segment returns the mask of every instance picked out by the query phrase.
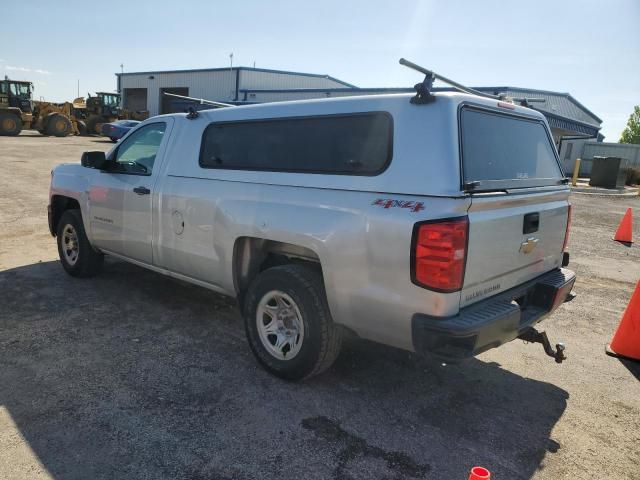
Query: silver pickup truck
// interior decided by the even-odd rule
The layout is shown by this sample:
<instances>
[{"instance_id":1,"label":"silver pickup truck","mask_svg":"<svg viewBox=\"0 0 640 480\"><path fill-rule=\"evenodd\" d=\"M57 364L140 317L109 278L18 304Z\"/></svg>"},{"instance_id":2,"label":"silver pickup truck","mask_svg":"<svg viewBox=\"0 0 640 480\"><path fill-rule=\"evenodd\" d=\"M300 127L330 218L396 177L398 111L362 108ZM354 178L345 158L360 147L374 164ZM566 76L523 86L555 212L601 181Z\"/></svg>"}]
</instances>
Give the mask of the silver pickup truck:
<instances>
[{"instance_id":1,"label":"silver pickup truck","mask_svg":"<svg viewBox=\"0 0 640 480\"><path fill-rule=\"evenodd\" d=\"M235 298L243 313L248 342L259 362L271 373L293 381L328 369L338 354L344 332L385 344L451 361L467 358L517 338L538 342L558 361L564 359L560 343L555 351L545 335L532 327L570 297L575 275L565 268L569 258L565 251L570 221L569 192L546 121L540 113L507 101L497 101L463 93L436 93L428 103L412 102L411 94L367 96L242 106L154 117L142 122L108 152L86 152L80 163L62 164L52 171L48 227L57 240L62 267L71 275L86 278L99 272L106 254Z\"/></svg>"}]
</instances>

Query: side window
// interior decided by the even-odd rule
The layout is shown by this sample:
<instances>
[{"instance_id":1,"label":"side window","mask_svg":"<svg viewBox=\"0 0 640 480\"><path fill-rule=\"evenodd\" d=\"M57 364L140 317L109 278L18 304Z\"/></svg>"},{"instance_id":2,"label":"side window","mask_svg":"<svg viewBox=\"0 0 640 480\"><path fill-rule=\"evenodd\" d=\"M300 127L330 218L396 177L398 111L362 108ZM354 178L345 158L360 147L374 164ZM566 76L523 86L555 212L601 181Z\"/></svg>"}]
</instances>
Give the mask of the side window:
<instances>
[{"instance_id":1,"label":"side window","mask_svg":"<svg viewBox=\"0 0 640 480\"><path fill-rule=\"evenodd\" d=\"M199 165L204 168L233 169L329 174L358 175L370 176L379 174L387 168L392 156L393 122L391 115L384 112L369 112L344 115L332 115L218 123L212 123L204 131Z\"/></svg>"},{"instance_id":2,"label":"side window","mask_svg":"<svg viewBox=\"0 0 640 480\"><path fill-rule=\"evenodd\" d=\"M117 149L115 154L116 172L143 175L151 175L156 155L161 143L166 127L164 121L147 125L135 131L122 142Z\"/></svg>"},{"instance_id":3,"label":"side window","mask_svg":"<svg viewBox=\"0 0 640 480\"><path fill-rule=\"evenodd\" d=\"M0 82L0 94L5 94L5 96L8 92L8 86L6 82Z\"/></svg>"}]
</instances>

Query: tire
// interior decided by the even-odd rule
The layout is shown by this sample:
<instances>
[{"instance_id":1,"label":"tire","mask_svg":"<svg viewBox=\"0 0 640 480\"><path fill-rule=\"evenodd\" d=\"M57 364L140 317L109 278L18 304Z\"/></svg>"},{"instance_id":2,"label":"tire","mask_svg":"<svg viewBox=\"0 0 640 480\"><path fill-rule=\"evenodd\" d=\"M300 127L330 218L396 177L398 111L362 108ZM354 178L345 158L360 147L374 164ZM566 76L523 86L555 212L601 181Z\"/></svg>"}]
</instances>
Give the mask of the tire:
<instances>
[{"instance_id":1,"label":"tire","mask_svg":"<svg viewBox=\"0 0 640 480\"><path fill-rule=\"evenodd\" d=\"M72 125L70 120L65 115L54 113L48 117L45 131L47 135L59 137L65 137L69 135L72 131Z\"/></svg>"},{"instance_id":2,"label":"tire","mask_svg":"<svg viewBox=\"0 0 640 480\"><path fill-rule=\"evenodd\" d=\"M311 377L323 372L331 366L339 354L342 340L342 328L333 322L327 302L322 276L310 268L299 265L284 265L267 269L258 275L251 284L245 297L243 313L247 338L252 351L261 365L272 374L285 380L296 381Z\"/></svg>"},{"instance_id":3,"label":"tire","mask_svg":"<svg viewBox=\"0 0 640 480\"><path fill-rule=\"evenodd\" d=\"M68 274L75 277L90 277L99 273L102 269L104 258L103 254L95 251L87 239L80 212L79 210L66 210L62 215L57 226L57 241L59 256L63 267Z\"/></svg>"},{"instance_id":4,"label":"tire","mask_svg":"<svg viewBox=\"0 0 640 480\"><path fill-rule=\"evenodd\" d=\"M17 136L21 132L23 125L22 121L20 117L12 113L2 112L4 113L0 113L0 136Z\"/></svg>"},{"instance_id":5,"label":"tire","mask_svg":"<svg viewBox=\"0 0 640 480\"><path fill-rule=\"evenodd\" d=\"M86 123L87 134L100 134L101 132L97 130L97 125L103 122L101 117L94 115L87 118Z\"/></svg>"},{"instance_id":6,"label":"tire","mask_svg":"<svg viewBox=\"0 0 640 480\"><path fill-rule=\"evenodd\" d=\"M78 131L80 136L83 136L87 134L87 127L84 121L80 120L77 120L76 122Z\"/></svg>"}]
</instances>

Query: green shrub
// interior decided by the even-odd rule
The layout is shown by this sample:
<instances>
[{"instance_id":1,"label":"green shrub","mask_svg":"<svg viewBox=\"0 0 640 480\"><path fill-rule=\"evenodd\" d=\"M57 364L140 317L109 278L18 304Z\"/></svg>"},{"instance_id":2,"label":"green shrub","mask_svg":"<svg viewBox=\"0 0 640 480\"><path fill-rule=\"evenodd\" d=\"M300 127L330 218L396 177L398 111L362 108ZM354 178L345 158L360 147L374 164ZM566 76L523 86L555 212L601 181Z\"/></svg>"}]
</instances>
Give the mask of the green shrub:
<instances>
[{"instance_id":1,"label":"green shrub","mask_svg":"<svg viewBox=\"0 0 640 480\"><path fill-rule=\"evenodd\" d=\"M640 167L629 167L622 170L625 172L626 177L625 184L628 185L640 185Z\"/></svg>"}]
</instances>

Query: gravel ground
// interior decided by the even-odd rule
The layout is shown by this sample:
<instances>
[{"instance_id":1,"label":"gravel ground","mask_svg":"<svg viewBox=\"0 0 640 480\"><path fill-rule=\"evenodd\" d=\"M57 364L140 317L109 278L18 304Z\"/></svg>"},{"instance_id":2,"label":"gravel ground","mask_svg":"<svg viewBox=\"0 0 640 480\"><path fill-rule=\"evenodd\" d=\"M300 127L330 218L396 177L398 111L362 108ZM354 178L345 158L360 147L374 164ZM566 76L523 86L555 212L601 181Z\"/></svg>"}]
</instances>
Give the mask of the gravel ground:
<instances>
[{"instance_id":1,"label":"gravel ground","mask_svg":"<svg viewBox=\"0 0 640 480\"><path fill-rule=\"evenodd\" d=\"M241 320L231 300L119 261L109 260L102 275L90 280L77 280L65 275L57 260L56 244L47 231L46 212L49 171L57 162L76 161L84 150L109 148L110 144L97 138L48 138L28 133L16 138L0 137L0 284L0 479L268 479L293 478L316 479L466 479L471 465L483 465L491 470L493 479L639 479L640 453L640 365L604 356L603 348L613 334L639 275L640 247L627 248L610 239L627 206L640 212L640 199L573 195L574 217L571 241L572 265L579 275L575 290L579 296L544 324L553 341L566 341L569 360L557 366L538 346L516 341L458 366L442 366L409 353L361 341L349 340L335 366L326 374L302 384L284 383L258 368L245 342Z\"/></svg>"}]
</instances>

